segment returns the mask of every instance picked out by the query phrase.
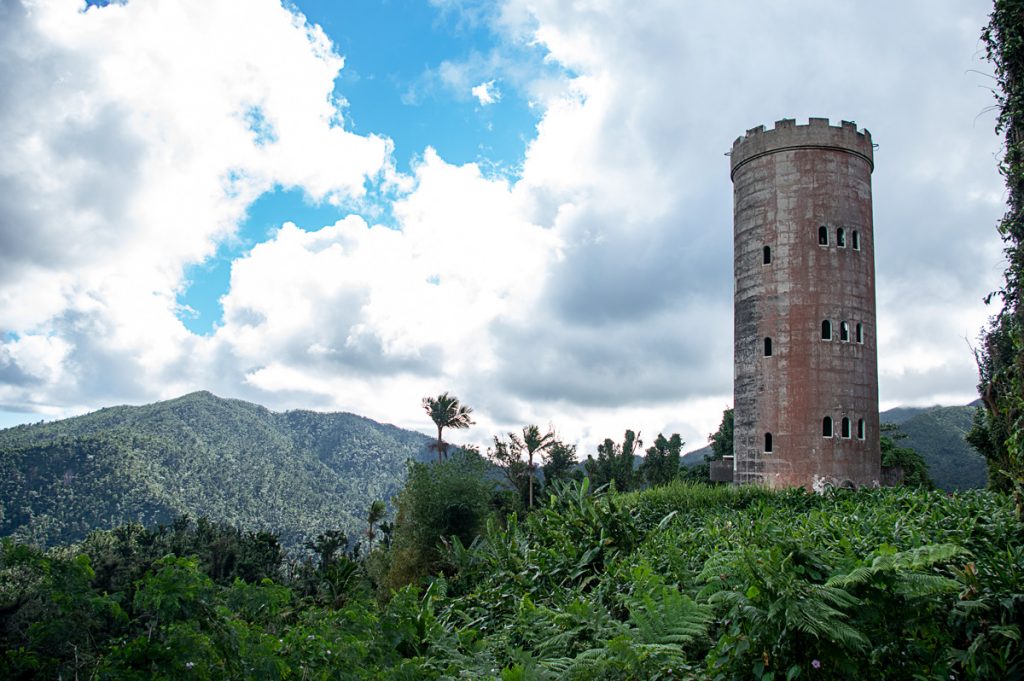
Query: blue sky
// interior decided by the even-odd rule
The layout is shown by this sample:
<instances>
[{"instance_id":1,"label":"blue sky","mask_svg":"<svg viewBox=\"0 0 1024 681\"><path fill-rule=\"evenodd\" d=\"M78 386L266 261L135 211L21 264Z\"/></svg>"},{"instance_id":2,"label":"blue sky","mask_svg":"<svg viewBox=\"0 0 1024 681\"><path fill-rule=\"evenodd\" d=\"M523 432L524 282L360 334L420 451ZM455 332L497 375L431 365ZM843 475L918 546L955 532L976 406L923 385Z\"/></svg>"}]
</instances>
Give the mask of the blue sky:
<instances>
[{"instance_id":1,"label":"blue sky","mask_svg":"<svg viewBox=\"0 0 1024 681\"><path fill-rule=\"evenodd\" d=\"M0 5L0 284L0 426L63 417L115 404L151 402L202 389L278 409L342 410L429 432L419 400L448 390L475 408L479 424L464 437L485 447L492 435L531 423L550 424L587 454L593 444L630 428L648 434L680 432L690 449L702 446L732 399L732 192L725 153L744 130L783 118L855 120L879 143L873 182L878 303L879 388L882 406L967 403L974 398L976 371L968 344L993 311L980 301L998 285L1003 266L995 228L1003 203L989 76L978 36L992 5L986 0L911 0L901 3L681 3L674 0L417 0L284 3L264 0L130 0L85 9L79 0L10 0Z\"/></svg>"},{"instance_id":2,"label":"blue sky","mask_svg":"<svg viewBox=\"0 0 1024 681\"><path fill-rule=\"evenodd\" d=\"M541 49L510 46L483 21L418 0L392 0L377 2L358 0L354 2L304 1L293 5L311 21L322 27L346 62L332 94L347 103L343 108L344 124L356 133L386 135L394 143L394 160L399 172L410 172L412 162L429 146L451 163L481 163L488 172L516 176L528 142L533 136L540 111L532 106L516 83L499 77L473 83L494 82L501 99L485 106L468 89L458 90L442 82L436 72L442 63L474 61L499 52L512 52L516 58L543 69ZM289 220L305 230L318 229L343 217L353 209L310 200L301 189L281 187L266 193L248 208L248 217L238 228L238 239L221 245L214 257L187 270L188 288L177 297L183 307L179 318L190 331L208 335L221 320L222 310L219 299L228 290L231 262ZM387 199L374 202L367 220L393 226Z\"/></svg>"},{"instance_id":3,"label":"blue sky","mask_svg":"<svg viewBox=\"0 0 1024 681\"><path fill-rule=\"evenodd\" d=\"M295 4L309 19L323 27L347 61L334 93L347 100L346 121L355 132L385 134L395 142L395 158L400 170L408 171L410 160L431 145L451 162L462 163L485 160L513 173L519 164L540 112L532 110L514 83L498 78L496 84L503 94L500 102L482 107L469 91L453 91L434 81L431 76L443 62L463 62L477 55L485 56L508 46L484 22L470 21L455 12L441 10L421 0L375 2L301 2ZM540 50L516 50L516 58L539 60Z\"/></svg>"}]
</instances>

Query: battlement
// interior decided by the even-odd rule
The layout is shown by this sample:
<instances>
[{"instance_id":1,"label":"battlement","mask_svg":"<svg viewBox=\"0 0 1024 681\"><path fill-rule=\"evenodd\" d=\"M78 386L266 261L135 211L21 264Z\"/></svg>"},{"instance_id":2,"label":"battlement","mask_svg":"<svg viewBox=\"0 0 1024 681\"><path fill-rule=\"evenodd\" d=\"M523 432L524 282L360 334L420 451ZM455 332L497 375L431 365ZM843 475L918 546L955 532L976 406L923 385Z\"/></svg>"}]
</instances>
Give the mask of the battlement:
<instances>
[{"instance_id":1,"label":"battlement","mask_svg":"<svg viewBox=\"0 0 1024 681\"><path fill-rule=\"evenodd\" d=\"M744 164L767 154L794 149L829 149L853 154L862 157L873 171L873 147L870 132L866 129L859 132L854 122L843 121L837 126L830 125L829 119L811 117L806 125L797 125L796 119L783 119L776 122L773 129L767 131L763 125L747 130L745 135L734 140L731 152L731 177Z\"/></svg>"}]
</instances>

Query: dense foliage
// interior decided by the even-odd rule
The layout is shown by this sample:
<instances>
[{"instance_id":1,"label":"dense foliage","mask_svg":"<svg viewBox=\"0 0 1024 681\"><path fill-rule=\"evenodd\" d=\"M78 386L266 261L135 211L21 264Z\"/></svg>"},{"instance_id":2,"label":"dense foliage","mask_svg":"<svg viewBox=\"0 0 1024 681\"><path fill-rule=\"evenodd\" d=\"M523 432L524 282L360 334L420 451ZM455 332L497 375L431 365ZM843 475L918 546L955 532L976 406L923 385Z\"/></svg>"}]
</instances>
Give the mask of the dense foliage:
<instances>
[{"instance_id":1,"label":"dense foliage","mask_svg":"<svg viewBox=\"0 0 1024 681\"><path fill-rule=\"evenodd\" d=\"M901 484L908 486L932 489L935 485L929 474L927 465L923 457L911 447L906 446L907 435L895 424L882 424L880 441L881 459L882 468L899 468L902 472Z\"/></svg>"},{"instance_id":2,"label":"dense foliage","mask_svg":"<svg viewBox=\"0 0 1024 681\"><path fill-rule=\"evenodd\" d=\"M206 516L250 531L265 530L275 532L286 546L296 546L331 528L355 535L364 529L364 515L372 499L389 499L404 482L406 460L430 457L427 437L350 414L297 411L275 413L252 403L222 399L204 392L141 407L116 407L57 422L0 430L0 533L44 546L81 540L91 530L135 522L148 526L170 522L179 515Z\"/></svg>"},{"instance_id":3,"label":"dense foliage","mask_svg":"<svg viewBox=\"0 0 1024 681\"><path fill-rule=\"evenodd\" d=\"M674 480L680 474L680 452L684 443L678 433L674 434L668 439L659 433L654 444L646 450L646 455L641 463L637 472L640 478L649 486L655 486L667 484Z\"/></svg>"},{"instance_id":4,"label":"dense foliage","mask_svg":"<svg viewBox=\"0 0 1024 681\"><path fill-rule=\"evenodd\" d=\"M567 444L557 439L545 453L541 468L545 485L580 477L581 473L577 461L575 444Z\"/></svg>"},{"instance_id":5,"label":"dense foliage","mask_svg":"<svg viewBox=\"0 0 1024 681\"><path fill-rule=\"evenodd\" d=\"M637 488L641 480L635 469L637 452L642 446L642 442L634 430L626 430L621 445L608 437L598 447L598 454L596 458L589 454L584 464L585 473L595 485L601 487L614 483L619 491L628 491Z\"/></svg>"},{"instance_id":6,"label":"dense foliage","mask_svg":"<svg viewBox=\"0 0 1024 681\"><path fill-rule=\"evenodd\" d=\"M734 408L729 408L723 411L723 416L719 427L716 432L709 435L708 440L712 454L710 460L720 459L724 456L733 456L734 422Z\"/></svg>"},{"instance_id":7,"label":"dense foliage","mask_svg":"<svg viewBox=\"0 0 1024 681\"><path fill-rule=\"evenodd\" d=\"M492 509L497 483L489 463L474 451L459 449L449 459L437 464L410 463L407 483L395 500L397 510L392 539L388 546L378 549L378 555L370 556L374 563L370 573L385 591L415 583L430 574L439 571L442 565L441 548L444 543L453 540L468 544L480 533Z\"/></svg>"},{"instance_id":8,"label":"dense foliage","mask_svg":"<svg viewBox=\"0 0 1024 681\"><path fill-rule=\"evenodd\" d=\"M575 445L568 445L558 440L553 430L542 433L538 425L523 426L521 433L511 432L505 437L494 436L493 447L488 449L487 456L502 472L509 486L524 508L533 508L535 493L541 492L537 472L539 467L543 472L543 480L548 481L570 477L575 466Z\"/></svg>"},{"instance_id":9,"label":"dense foliage","mask_svg":"<svg viewBox=\"0 0 1024 681\"><path fill-rule=\"evenodd\" d=\"M1019 515L1024 519L1024 3L1020 0L995 0L989 23L982 33L987 59L995 66L996 97L999 113L995 130L1003 135L1004 145L1000 168L1006 182L1007 210L1000 223L999 230L1004 242L1007 265L1004 284L997 294L1003 305L984 332L977 354L980 377L979 390L985 409L971 434L971 443L989 460L989 485L1014 494Z\"/></svg>"},{"instance_id":10,"label":"dense foliage","mask_svg":"<svg viewBox=\"0 0 1024 681\"><path fill-rule=\"evenodd\" d=\"M525 519L493 517L444 542L425 542L436 562L430 576L375 599L365 563L329 537L319 537L323 556L317 564L280 563L275 573L263 538L207 527L203 536L193 523L148 534L136 528L93 534L85 544L43 552L5 539L0 552L0 677L311 679L972 679L1019 678L1024 672L1020 625L1024 618L1024 532L1006 498L979 490L953 496L907 488L812 495L799 490L780 493L753 487L669 485L629 494L595 493L586 482L562 487ZM445 521L452 498L430 505L425 492L451 492L457 468L417 467L411 482L423 507L411 512L425 522ZM234 545L254 568L215 572L206 543ZM156 541L169 555L145 547Z\"/></svg>"}]
</instances>

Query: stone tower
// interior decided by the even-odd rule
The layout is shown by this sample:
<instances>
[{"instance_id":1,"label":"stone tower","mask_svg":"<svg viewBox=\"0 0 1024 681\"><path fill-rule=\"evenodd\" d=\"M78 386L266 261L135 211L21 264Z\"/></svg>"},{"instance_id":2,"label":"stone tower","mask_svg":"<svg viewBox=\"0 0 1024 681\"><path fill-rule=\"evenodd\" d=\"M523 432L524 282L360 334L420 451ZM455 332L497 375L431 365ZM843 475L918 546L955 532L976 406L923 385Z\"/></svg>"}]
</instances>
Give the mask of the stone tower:
<instances>
[{"instance_id":1,"label":"stone tower","mask_svg":"<svg viewBox=\"0 0 1024 681\"><path fill-rule=\"evenodd\" d=\"M761 483L771 487L831 485L853 487L879 484L880 460L871 179L874 153L870 133L847 121L832 127L827 119L811 118L806 126L784 118L771 130L755 127L734 142L731 153L731 176L734 186L734 274L735 278L734 395L734 481L741 483Z\"/></svg>"}]
</instances>

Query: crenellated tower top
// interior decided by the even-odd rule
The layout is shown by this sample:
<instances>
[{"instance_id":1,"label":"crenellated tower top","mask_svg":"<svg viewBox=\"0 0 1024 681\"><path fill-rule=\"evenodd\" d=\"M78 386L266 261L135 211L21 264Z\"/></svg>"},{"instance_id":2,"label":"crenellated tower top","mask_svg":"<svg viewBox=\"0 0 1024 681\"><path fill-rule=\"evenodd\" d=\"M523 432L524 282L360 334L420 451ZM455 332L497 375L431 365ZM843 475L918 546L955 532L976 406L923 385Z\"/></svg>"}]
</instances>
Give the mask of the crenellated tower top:
<instances>
[{"instance_id":1,"label":"crenellated tower top","mask_svg":"<svg viewBox=\"0 0 1024 681\"><path fill-rule=\"evenodd\" d=\"M745 135L734 140L731 152L731 177L735 176L736 171L747 162L773 152L795 149L829 149L849 153L863 158L873 171L873 148L870 132L866 129L859 132L854 122L842 121L839 126L831 126L828 118L811 118L806 125L797 125L795 119L783 119L776 122L773 130L766 130L763 125L747 130Z\"/></svg>"}]
</instances>

